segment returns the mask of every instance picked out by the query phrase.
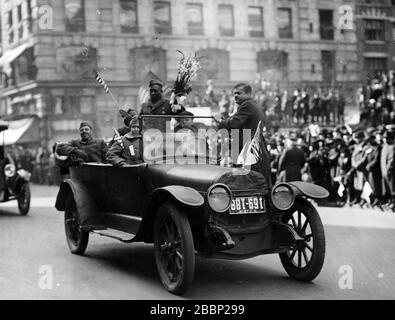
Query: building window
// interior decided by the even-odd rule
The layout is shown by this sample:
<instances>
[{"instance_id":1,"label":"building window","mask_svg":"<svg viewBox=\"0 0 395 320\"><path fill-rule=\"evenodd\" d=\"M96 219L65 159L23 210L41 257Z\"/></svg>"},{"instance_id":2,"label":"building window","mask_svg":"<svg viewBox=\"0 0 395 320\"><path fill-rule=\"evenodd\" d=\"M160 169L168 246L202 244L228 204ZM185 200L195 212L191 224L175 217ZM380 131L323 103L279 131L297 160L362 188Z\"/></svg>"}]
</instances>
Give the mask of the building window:
<instances>
[{"instance_id":1,"label":"building window","mask_svg":"<svg viewBox=\"0 0 395 320\"><path fill-rule=\"evenodd\" d=\"M166 81L166 53L164 50L150 47L143 47L141 48L135 48L130 51L130 71L131 77L133 81L140 81L146 77L147 73L152 72L163 81Z\"/></svg>"},{"instance_id":2,"label":"building window","mask_svg":"<svg viewBox=\"0 0 395 320\"><path fill-rule=\"evenodd\" d=\"M385 28L384 21L382 20L372 20L365 19L363 22L364 28L365 40L372 41L384 41L385 39Z\"/></svg>"},{"instance_id":3,"label":"building window","mask_svg":"<svg viewBox=\"0 0 395 320\"><path fill-rule=\"evenodd\" d=\"M18 37L19 39L23 38L23 32L22 15L22 5L18 5L17 8L17 17L18 33Z\"/></svg>"},{"instance_id":4,"label":"building window","mask_svg":"<svg viewBox=\"0 0 395 320\"><path fill-rule=\"evenodd\" d=\"M203 13L203 9L202 4L196 3L187 3L187 14L188 34L191 35L202 35L204 34Z\"/></svg>"},{"instance_id":5,"label":"building window","mask_svg":"<svg viewBox=\"0 0 395 320\"><path fill-rule=\"evenodd\" d=\"M120 18L121 32L124 33L139 33L138 24L137 1L138 0L120 0Z\"/></svg>"},{"instance_id":6,"label":"building window","mask_svg":"<svg viewBox=\"0 0 395 320\"><path fill-rule=\"evenodd\" d=\"M323 40L334 40L334 34L333 15L333 11L331 10L319 10L320 33L320 38Z\"/></svg>"},{"instance_id":7,"label":"building window","mask_svg":"<svg viewBox=\"0 0 395 320\"><path fill-rule=\"evenodd\" d=\"M279 82L288 78L288 53L283 51L273 50L265 50L258 53L257 56L258 73L262 76L262 78L270 79L275 82Z\"/></svg>"},{"instance_id":8,"label":"building window","mask_svg":"<svg viewBox=\"0 0 395 320\"><path fill-rule=\"evenodd\" d=\"M384 72L387 70L387 59L385 58L365 58L364 62L364 66L366 71L366 75L369 79L373 79L377 74L377 73Z\"/></svg>"},{"instance_id":9,"label":"building window","mask_svg":"<svg viewBox=\"0 0 395 320\"><path fill-rule=\"evenodd\" d=\"M10 44L14 42L13 19L13 15L12 10L11 10L7 12L6 17L7 25L8 39L8 43L10 43Z\"/></svg>"},{"instance_id":10,"label":"building window","mask_svg":"<svg viewBox=\"0 0 395 320\"><path fill-rule=\"evenodd\" d=\"M323 82L327 83L328 84L333 84L334 81L336 81L336 68L335 51L331 51L323 50L321 53L322 68Z\"/></svg>"},{"instance_id":11,"label":"building window","mask_svg":"<svg viewBox=\"0 0 395 320\"><path fill-rule=\"evenodd\" d=\"M293 38L292 19L292 9L288 8L278 8L278 18L277 16L278 26L279 38L284 39L288 39Z\"/></svg>"},{"instance_id":12,"label":"building window","mask_svg":"<svg viewBox=\"0 0 395 320\"><path fill-rule=\"evenodd\" d=\"M84 0L65 0L65 4L66 26L66 31L73 32L85 31L85 19Z\"/></svg>"},{"instance_id":13,"label":"building window","mask_svg":"<svg viewBox=\"0 0 395 320\"><path fill-rule=\"evenodd\" d=\"M170 34L172 33L171 22L171 11L170 2L160 1L155 1L154 4L154 16L155 32L161 34Z\"/></svg>"},{"instance_id":14,"label":"building window","mask_svg":"<svg viewBox=\"0 0 395 320\"><path fill-rule=\"evenodd\" d=\"M248 15L249 33L251 37L264 37L264 33L263 14L263 8L261 7L254 7L250 6L249 8L248 6Z\"/></svg>"},{"instance_id":15,"label":"building window","mask_svg":"<svg viewBox=\"0 0 395 320\"><path fill-rule=\"evenodd\" d=\"M216 49L203 49L205 50L200 50L195 54L199 57L202 57L200 61L202 68L198 73L198 80L202 81L206 81L210 79L221 81L230 81L230 65L229 52L224 50Z\"/></svg>"},{"instance_id":16,"label":"building window","mask_svg":"<svg viewBox=\"0 0 395 320\"><path fill-rule=\"evenodd\" d=\"M233 5L219 5L218 7L218 11L219 31L221 36L235 36L234 27Z\"/></svg>"},{"instance_id":17,"label":"building window","mask_svg":"<svg viewBox=\"0 0 395 320\"><path fill-rule=\"evenodd\" d=\"M35 80L37 75L37 68L35 64L35 59L33 51L33 47L25 50L22 54L11 63L14 74L15 80L15 84L26 82L31 80Z\"/></svg>"},{"instance_id":18,"label":"building window","mask_svg":"<svg viewBox=\"0 0 395 320\"><path fill-rule=\"evenodd\" d=\"M27 14L28 28L28 32L31 33L33 28L32 23L33 25L32 20L32 0L27 0Z\"/></svg>"},{"instance_id":19,"label":"building window","mask_svg":"<svg viewBox=\"0 0 395 320\"><path fill-rule=\"evenodd\" d=\"M80 76L79 77L79 80L91 80L92 78L92 71L93 69L97 69L98 61L98 53L96 48L90 47L85 47L83 53L84 54L79 54L74 57L74 66L76 71L76 75Z\"/></svg>"},{"instance_id":20,"label":"building window","mask_svg":"<svg viewBox=\"0 0 395 320\"><path fill-rule=\"evenodd\" d=\"M392 36L394 42L395 40L395 23L393 23L392 26Z\"/></svg>"},{"instance_id":21,"label":"building window","mask_svg":"<svg viewBox=\"0 0 395 320\"><path fill-rule=\"evenodd\" d=\"M89 96L82 96L80 99L80 110L81 114L92 114L93 112L93 97Z\"/></svg>"}]
</instances>

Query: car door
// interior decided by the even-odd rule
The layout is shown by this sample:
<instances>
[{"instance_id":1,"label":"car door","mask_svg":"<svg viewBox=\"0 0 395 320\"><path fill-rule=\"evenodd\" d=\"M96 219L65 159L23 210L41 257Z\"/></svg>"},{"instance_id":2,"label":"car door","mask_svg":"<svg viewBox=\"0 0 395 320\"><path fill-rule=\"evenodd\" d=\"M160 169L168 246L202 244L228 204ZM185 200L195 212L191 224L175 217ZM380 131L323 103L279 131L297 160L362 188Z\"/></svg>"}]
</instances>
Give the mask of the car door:
<instances>
[{"instance_id":1,"label":"car door","mask_svg":"<svg viewBox=\"0 0 395 320\"><path fill-rule=\"evenodd\" d=\"M143 181L145 176L147 164L142 164L124 167L108 166L107 168L107 183L106 187L107 191L107 212L142 217L144 205L148 197L148 193L145 189Z\"/></svg>"}]
</instances>

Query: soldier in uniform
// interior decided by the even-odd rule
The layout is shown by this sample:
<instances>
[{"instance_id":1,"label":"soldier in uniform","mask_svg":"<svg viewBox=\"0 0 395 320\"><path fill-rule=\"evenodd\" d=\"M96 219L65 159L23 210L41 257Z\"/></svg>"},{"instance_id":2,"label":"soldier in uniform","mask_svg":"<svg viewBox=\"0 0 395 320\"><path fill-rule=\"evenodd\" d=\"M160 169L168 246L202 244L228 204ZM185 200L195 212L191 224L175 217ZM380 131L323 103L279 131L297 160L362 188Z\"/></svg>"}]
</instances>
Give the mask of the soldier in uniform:
<instances>
[{"instance_id":1,"label":"soldier in uniform","mask_svg":"<svg viewBox=\"0 0 395 320\"><path fill-rule=\"evenodd\" d=\"M106 158L107 162L116 166L122 167L128 165L133 165L143 163L143 156L142 137L140 134L140 130L139 121L138 117L133 117L129 123L130 131L125 135L117 138L114 144L110 148L107 153Z\"/></svg>"},{"instance_id":2,"label":"soldier in uniform","mask_svg":"<svg viewBox=\"0 0 395 320\"><path fill-rule=\"evenodd\" d=\"M55 151L57 156L62 156L68 158L67 163L73 165L85 162L92 162L103 163L105 160L105 156L108 148L104 140L100 139L93 139L92 135L93 131L93 127L91 123L84 121L80 124L79 130L81 139L72 140L67 143L58 143L55 147Z\"/></svg>"},{"instance_id":3,"label":"soldier in uniform","mask_svg":"<svg viewBox=\"0 0 395 320\"><path fill-rule=\"evenodd\" d=\"M160 81L156 80L151 80L149 84L150 92L150 96L149 101L142 104L140 115L168 115L170 116L175 115L185 110L185 108L179 104L173 104L168 100L163 97L163 85ZM167 118L160 118L150 119L148 118L144 119L144 125L143 123L144 130L151 129L157 129L162 132L166 132L166 121L170 121L171 117Z\"/></svg>"}]
</instances>

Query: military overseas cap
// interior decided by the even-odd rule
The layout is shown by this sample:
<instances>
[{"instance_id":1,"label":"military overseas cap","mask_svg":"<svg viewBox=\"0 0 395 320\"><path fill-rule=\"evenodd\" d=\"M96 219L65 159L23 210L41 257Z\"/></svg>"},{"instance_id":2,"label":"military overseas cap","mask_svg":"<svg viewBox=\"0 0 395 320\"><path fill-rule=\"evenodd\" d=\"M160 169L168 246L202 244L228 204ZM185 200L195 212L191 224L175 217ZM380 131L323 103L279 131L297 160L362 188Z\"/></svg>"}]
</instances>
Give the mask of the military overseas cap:
<instances>
[{"instance_id":1,"label":"military overseas cap","mask_svg":"<svg viewBox=\"0 0 395 320\"><path fill-rule=\"evenodd\" d=\"M80 124L79 129L80 129L87 126L88 127L90 127L93 131L93 127L91 123L87 121L82 121Z\"/></svg>"},{"instance_id":2,"label":"military overseas cap","mask_svg":"<svg viewBox=\"0 0 395 320\"><path fill-rule=\"evenodd\" d=\"M156 85L162 87L163 87L163 83L160 81L156 79L152 79L151 81L150 79L149 86L150 87L151 87Z\"/></svg>"},{"instance_id":3,"label":"military overseas cap","mask_svg":"<svg viewBox=\"0 0 395 320\"><path fill-rule=\"evenodd\" d=\"M130 126L134 125L138 125L140 124L139 119L139 117L137 116L133 116L130 121L129 127Z\"/></svg>"}]
</instances>

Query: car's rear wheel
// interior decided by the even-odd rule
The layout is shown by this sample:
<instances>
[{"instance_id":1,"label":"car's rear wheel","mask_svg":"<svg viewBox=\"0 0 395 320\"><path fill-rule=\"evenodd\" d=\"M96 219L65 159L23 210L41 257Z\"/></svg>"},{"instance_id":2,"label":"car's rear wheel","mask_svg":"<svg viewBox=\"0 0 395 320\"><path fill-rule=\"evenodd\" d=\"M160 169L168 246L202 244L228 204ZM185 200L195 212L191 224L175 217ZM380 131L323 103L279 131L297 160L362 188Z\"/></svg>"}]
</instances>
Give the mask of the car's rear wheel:
<instances>
[{"instance_id":1,"label":"car's rear wheel","mask_svg":"<svg viewBox=\"0 0 395 320\"><path fill-rule=\"evenodd\" d=\"M284 215L283 222L292 227L303 240L296 241L296 245L292 247L289 251L280 254L280 258L283 266L290 277L300 281L310 282L318 276L323 266L325 255L325 237L323 225L317 211L313 205L304 199L298 199L290 212Z\"/></svg>"},{"instance_id":2,"label":"car's rear wheel","mask_svg":"<svg viewBox=\"0 0 395 320\"><path fill-rule=\"evenodd\" d=\"M30 187L28 182L26 182L21 185L17 199L18 203L18 207L20 214L24 216L28 214L30 207L31 196Z\"/></svg>"},{"instance_id":3,"label":"car's rear wheel","mask_svg":"<svg viewBox=\"0 0 395 320\"><path fill-rule=\"evenodd\" d=\"M193 280L195 265L195 259L194 246L191 228L185 213L180 210L170 203L166 203L161 205L157 213L154 226L154 235L155 257L158 272L160 276L163 286L170 292L176 294L181 294L186 291L191 284Z\"/></svg>"},{"instance_id":4,"label":"car's rear wheel","mask_svg":"<svg viewBox=\"0 0 395 320\"><path fill-rule=\"evenodd\" d=\"M89 233L81 229L79 222L79 216L77 207L73 196L70 194L66 202L65 217L65 231L67 243L69 248L72 253L80 255L84 254L85 250L86 250L89 238Z\"/></svg>"}]
</instances>

